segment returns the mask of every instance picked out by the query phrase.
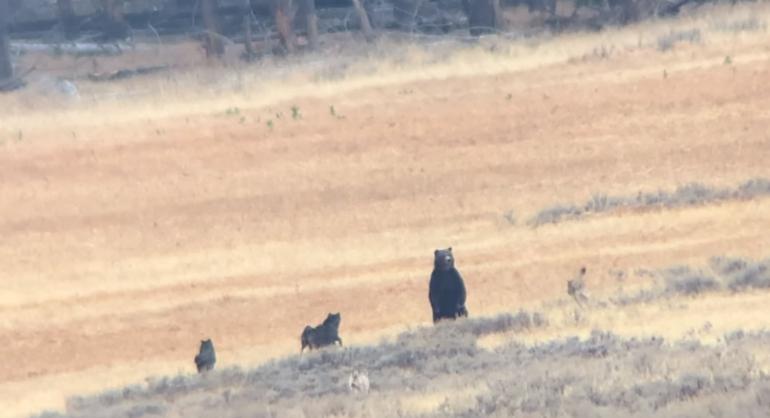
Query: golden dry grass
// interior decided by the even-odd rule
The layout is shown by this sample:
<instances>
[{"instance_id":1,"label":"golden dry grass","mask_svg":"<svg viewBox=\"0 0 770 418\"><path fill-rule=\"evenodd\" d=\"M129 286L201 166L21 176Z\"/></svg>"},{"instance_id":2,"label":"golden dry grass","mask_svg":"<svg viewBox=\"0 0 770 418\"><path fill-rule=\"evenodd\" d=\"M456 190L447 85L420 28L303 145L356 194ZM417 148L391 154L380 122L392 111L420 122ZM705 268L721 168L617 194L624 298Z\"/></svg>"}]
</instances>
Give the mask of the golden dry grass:
<instances>
[{"instance_id":1,"label":"golden dry grass","mask_svg":"<svg viewBox=\"0 0 770 418\"><path fill-rule=\"evenodd\" d=\"M589 265L588 287L610 293L620 285L611 272L701 262L714 255L767 256L770 200L740 201L666 211L618 212L533 230L523 222L541 208L560 202L578 202L597 192L625 195L697 181L731 186L753 177L770 177L769 98L764 88L770 81L770 52L765 31L731 33L707 30L710 20L769 16L760 5L698 17L528 43L499 40L498 53L478 47L461 47L436 63L425 48L411 47L398 63L387 55L353 60L339 81L316 81L307 63L265 66L259 74L251 68L218 69L190 69L172 79L162 76L105 86L82 84L82 102L59 109L29 93L0 97L0 106L8 110L0 121L0 260L5 278L0 289L0 328L6 339L6 360L0 367L0 402L10 416L63 405L66 396L141 380L146 375L190 371L199 338L214 338L221 365L247 365L298 351L301 327L321 320L327 312L343 312L342 333L347 344L365 343L430 320L426 289L433 248L452 245L469 288L469 308L473 316L533 307L563 296L564 282L580 265ZM711 297L687 304L687 308L657 306L593 313L586 323L569 324L570 308L549 308L556 321L536 340L605 328L624 334L683 335L701 326L707 314L716 334L734 327L763 328L760 310L767 298L765 294ZM654 49L655 38L668 30L703 26L702 44L683 44L664 54ZM591 51L600 46L616 46L609 59L598 59ZM512 226L503 215L512 209L519 221ZM292 119L291 106L299 107L302 118Z\"/></svg>"}]
</instances>

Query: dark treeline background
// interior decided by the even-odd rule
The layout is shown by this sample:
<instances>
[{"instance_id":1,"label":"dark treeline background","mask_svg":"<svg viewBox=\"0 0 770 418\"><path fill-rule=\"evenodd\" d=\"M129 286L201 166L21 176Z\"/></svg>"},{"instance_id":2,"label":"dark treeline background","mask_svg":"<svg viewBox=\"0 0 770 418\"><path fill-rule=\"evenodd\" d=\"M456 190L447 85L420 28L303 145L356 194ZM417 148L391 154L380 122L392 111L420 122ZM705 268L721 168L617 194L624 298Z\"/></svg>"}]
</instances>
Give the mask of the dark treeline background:
<instances>
[{"instance_id":1,"label":"dark treeline background","mask_svg":"<svg viewBox=\"0 0 770 418\"><path fill-rule=\"evenodd\" d=\"M351 30L361 31L367 41L373 40L379 31L395 30L439 35L464 31L466 35L475 36L502 31L515 31L519 29L505 23L504 11L519 5L540 17L538 23L542 30L599 29L608 24L625 24L647 18L676 15L684 5L698 5L708 0L128 0L0 0L0 90L13 89L21 84L12 64L10 39L52 43L100 43L124 40L143 34L159 37L177 35L194 37L202 42L206 55L215 58L224 55L225 44L243 44L246 59L258 57L254 40L276 39L280 42L272 50L291 54L299 48L315 49L319 44L319 34ZM294 33L302 33L307 41L300 45ZM557 1L561 2L567 7L557 7Z\"/></svg>"}]
</instances>

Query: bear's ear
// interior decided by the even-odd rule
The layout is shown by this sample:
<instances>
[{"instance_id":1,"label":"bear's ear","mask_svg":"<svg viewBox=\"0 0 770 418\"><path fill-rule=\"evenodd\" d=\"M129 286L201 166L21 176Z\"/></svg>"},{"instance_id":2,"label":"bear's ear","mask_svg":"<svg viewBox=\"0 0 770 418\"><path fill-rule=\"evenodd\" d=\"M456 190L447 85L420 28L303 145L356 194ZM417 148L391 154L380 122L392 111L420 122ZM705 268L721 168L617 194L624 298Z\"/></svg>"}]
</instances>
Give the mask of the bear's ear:
<instances>
[{"instance_id":1,"label":"bear's ear","mask_svg":"<svg viewBox=\"0 0 770 418\"><path fill-rule=\"evenodd\" d=\"M448 252L452 252L452 248L451 245L448 249Z\"/></svg>"},{"instance_id":2,"label":"bear's ear","mask_svg":"<svg viewBox=\"0 0 770 418\"><path fill-rule=\"evenodd\" d=\"M439 251L437 248L434 252L434 256L438 256Z\"/></svg>"}]
</instances>

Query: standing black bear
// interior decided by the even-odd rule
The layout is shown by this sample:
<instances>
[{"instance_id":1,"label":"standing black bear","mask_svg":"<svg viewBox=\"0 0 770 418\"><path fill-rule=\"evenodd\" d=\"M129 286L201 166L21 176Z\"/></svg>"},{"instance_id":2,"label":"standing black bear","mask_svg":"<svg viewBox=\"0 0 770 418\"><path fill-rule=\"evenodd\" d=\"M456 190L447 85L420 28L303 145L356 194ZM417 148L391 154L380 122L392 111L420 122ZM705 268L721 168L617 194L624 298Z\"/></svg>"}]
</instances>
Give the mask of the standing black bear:
<instances>
[{"instance_id":1,"label":"standing black bear","mask_svg":"<svg viewBox=\"0 0 770 418\"><path fill-rule=\"evenodd\" d=\"M431 275L429 287L429 299L433 314L433 319L434 323L446 318L453 319L460 317L467 317L468 313L465 306L466 298L466 289L461 275L454 265L454 258L452 254L452 248L442 250L435 250L434 255L434 269Z\"/></svg>"},{"instance_id":2,"label":"standing black bear","mask_svg":"<svg viewBox=\"0 0 770 418\"><path fill-rule=\"evenodd\" d=\"M210 338L206 340L201 340L199 352L194 359L197 368L198 374L206 371L212 370L216 361L216 357L214 348L213 343Z\"/></svg>"}]
</instances>

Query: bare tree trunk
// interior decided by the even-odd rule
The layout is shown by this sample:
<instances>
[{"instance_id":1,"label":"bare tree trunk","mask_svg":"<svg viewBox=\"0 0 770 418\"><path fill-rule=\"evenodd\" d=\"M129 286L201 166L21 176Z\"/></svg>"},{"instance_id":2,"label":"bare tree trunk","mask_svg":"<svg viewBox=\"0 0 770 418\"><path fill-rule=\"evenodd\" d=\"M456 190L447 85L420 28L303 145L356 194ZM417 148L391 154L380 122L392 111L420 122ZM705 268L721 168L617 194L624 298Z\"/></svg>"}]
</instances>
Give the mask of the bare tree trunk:
<instances>
[{"instance_id":1,"label":"bare tree trunk","mask_svg":"<svg viewBox=\"0 0 770 418\"><path fill-rule=\"evenodd\" d=\"M291 24L291 19L290 15L291 11L291 0L274 0L274 10L276 25L284 48L287 53L293 53L295 49L295 42L293 30Z\"/></svg>"},{"instance_id":2,"label":"bare tree trunk","mask_svg":"<svg viewBox=\"0 0 770 418\"><path fill-rule=\"evenodd\" d=\"M218 4L217 0L201 0L201 12L205 29L206 31L204 48L208 57L221 57L224 55L225 49L221 34L220 27L217 14Z\"/></svg>"},{"instance_id":3,"label":"bare tree trunk","mask_svg":"<svg viewBox=\"0 0 770 418\"><path fill-rule=\"evenodd\" d=\"M618 18L619 23L623 24L627 24L632 23L640 19L640 11L639 2L635 0L614 0L609 2L612 8L613 5L617 9L619 13Z\"/></svg>"},{"instance_id":4,"label":"bare tree trunk","mask_svg":"<svg viewBox=\"0 0 770 418\"><path fill-rule=\"evenodd\" d=\"M303 0L302 7L306 22L305 21L308 40L311 49L317 49L319 40L318 27L318 21L315 4L315 0Z\"/></svg>"},{"instance_id":5,"label":"bare tree trunk","mask_svg":"<svg viewBox=\"0 0 770 418\"><path fill-rule=\"evenodd\" d=\"M122 39L128 36L129 27L124 18L123 13L123 0L102 0L104 27L104 33L107 38L114 39Z\"/></svg>"},{"instance_id":6,"label":"bare tree trunk","mask_svg":"<svg viewBox=\"0 0 770 418\"><path fill-rule=\"evenodd\" d=\"M360 0L351 0L358 16L361 28L366 40L370 42L374 40L374 36L372 28L369 19L368 15Z\"/></svg>"},{"instance_id":7,"label":"bare tree trunk","mask_svg":"<svg viewBox=\"0 0 770 418\"><path fill-rule=\"evenodd\" d=\"M251 14L246 14L243 19L244 33L244 41L245 53L250 59L256 56L256 52L253 43L253 37L251 25Z\"/></svg>"},{"instance_id":8,"label":"bare tree trunk","mask_svg":"<svg viewBox=\"0 0 770 418\"><path fill-rule=\"evenodd\" d=\"M0 84L13 78L14 74L11 59L9 38L8 35L9 18L10 10L8 0L0 0Z\"/></svg>"},{"instance_id":9,"label":"bare tree trunk","mask_svg":"<svg viewBox=\"0 0 770 418\"><path fill-rule=\"evenodd\" d=\"M490 0L492 4L492 8L494 13L494 28L499 31L503 26L503 20L502 11L501 7L500 0Z\"/></svg>"},{"instance_id":10,"label":"bare tree trunk","mask_svg":"<svg viewBox=\"0 0 770 418\"><path fill-rule=\"evenodd\" d=\"M410 31L414 31L416 28L416 17L419 13L422 0L393 0L393 16L400 28Z\"/></svg>"},{"instance_id":11,"label":"bare tree trunk","mask_svg":"<svg viewBox=\"0 0 770 418\"><path fill-rule=\"evenodd\" d=\"M58 18L66 38L69 39L73 39L77 36L78 26L77 18L74 11L72 0L57 0L57 6Z\"/></svg>"},{"instance_id":12,"label":"bare tree trunk","mask_svg":"<svg viewBox=\"0 0 770 418\"><path fill-rule=\"evenodd\" d=\"M249 60L253 59L256 55L252 39L252 14L250 0L244 0L242 6L243 12L243 19L244 41L245 53L248 61Z\"/></svg>"},{"instance_id":13,"label":"bare tree trunk","mask_svg":"<svg viewBox=\"0 0 770 418\"><path fill-rule=\"evenodd\" d=\"M494 33L496 28L500 27L500 19L501 21L499 0L463 0L463 4L468 18L470 34L474 36L485 34Z\"/></svg>"}]
</instances>

